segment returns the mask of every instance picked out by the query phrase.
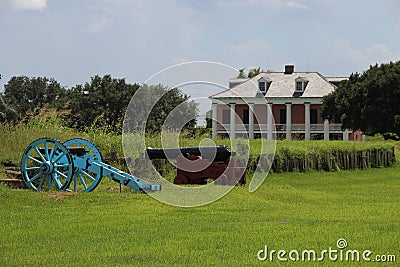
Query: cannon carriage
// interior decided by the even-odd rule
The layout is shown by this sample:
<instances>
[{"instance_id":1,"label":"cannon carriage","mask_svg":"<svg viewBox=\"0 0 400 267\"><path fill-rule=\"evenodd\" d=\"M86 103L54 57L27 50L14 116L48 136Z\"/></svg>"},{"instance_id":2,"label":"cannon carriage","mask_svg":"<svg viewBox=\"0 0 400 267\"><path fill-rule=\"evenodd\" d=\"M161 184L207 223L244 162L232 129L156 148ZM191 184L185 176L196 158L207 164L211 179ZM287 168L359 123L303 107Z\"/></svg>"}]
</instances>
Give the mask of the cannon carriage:
<instances>
[{"instance_id":1,"label":"cannon carriage","mask_svg":"<svg viewBox=\"0 0 400 267\"><path fill-rule=\"evenodd\" d=\"M238 166L236 158L236 152L231 150L226 146L204 146L202 147L165 148L164 149L156 148L147 148L146 152L149 159L165 159L176 160L177 174L174 180L174 184L206 184L208 179L214 180L216 185L228 185L232 186L237 185L245 185L246 181L246 168Z\"/></svg>"},{"instance_id":2,"label":"cannon carriage","mask_svg":"<svg viewBox=\"0 0 400 267\"><path fill-rule=\"evenodd\" d=\"M23 179L28 188L39 191L48 190L89 192L94 190L98 185L103 177L107 177L121 184L143 193L149 193L161 190L161 185L157 184L151 184L143 180L115 168L103 162L101 153L94 144L86 140L78 138L67 141L63 143L51 138L43 138L33 141L25 150L21 162L21 171Z\"/></svg>"}]
</instances>

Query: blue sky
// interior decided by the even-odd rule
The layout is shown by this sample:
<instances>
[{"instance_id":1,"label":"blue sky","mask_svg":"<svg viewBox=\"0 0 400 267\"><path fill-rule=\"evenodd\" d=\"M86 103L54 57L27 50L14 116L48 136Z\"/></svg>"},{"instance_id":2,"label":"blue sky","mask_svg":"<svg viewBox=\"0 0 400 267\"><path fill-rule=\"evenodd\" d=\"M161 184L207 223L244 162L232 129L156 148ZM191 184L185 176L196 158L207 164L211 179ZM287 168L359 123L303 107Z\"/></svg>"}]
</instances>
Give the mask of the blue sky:
<instances>
[{"instance_id":1,"label":"blue sky","mask_svg":"<svg viewBox=\"0 0 400 267\"><path fill-rule=\"evenodd\" d=\"M265 70L282 71L285 64L294 63L297 71L317 71L327 76L346 76L353 72L366 70L370 64L398 61L400 57L400 0L365 1L357 0L242 0L189 1L179 0L163 1L139 0L0 0L0 73L3 77L0 89L14 75L42 76L53 77L63 85L69 87L89 81L91 76L109 74L115 77L125 78L129 82L142 82L156 72L171 65L187 61L200 60L216 61L238 68L260 67Z\"/></svg>"}]
</instances>

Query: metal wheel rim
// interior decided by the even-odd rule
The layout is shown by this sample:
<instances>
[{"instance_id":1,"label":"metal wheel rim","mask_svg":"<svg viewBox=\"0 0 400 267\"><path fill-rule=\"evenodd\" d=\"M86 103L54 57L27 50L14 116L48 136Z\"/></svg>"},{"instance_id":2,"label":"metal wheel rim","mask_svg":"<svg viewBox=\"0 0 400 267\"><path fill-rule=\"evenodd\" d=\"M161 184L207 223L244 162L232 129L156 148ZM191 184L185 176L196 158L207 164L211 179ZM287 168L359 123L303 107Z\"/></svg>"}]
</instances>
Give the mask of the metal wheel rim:
<instances>
[{"instance_id":1,"label":"metal wheel rim","mask_svg":"<svg viewBox=\"0 0 400 267\"><path fill-rule=\"evenodd\" d=\"M67 148L63 144L56 140L51 138L42 138L34 141L25 149L21 162L21 171L23 179L28 188L38 191L53 191L51 190L63 191L67 189L72 179L74 171L74 166L72 158Z\"/></svg>"}]
</instances>

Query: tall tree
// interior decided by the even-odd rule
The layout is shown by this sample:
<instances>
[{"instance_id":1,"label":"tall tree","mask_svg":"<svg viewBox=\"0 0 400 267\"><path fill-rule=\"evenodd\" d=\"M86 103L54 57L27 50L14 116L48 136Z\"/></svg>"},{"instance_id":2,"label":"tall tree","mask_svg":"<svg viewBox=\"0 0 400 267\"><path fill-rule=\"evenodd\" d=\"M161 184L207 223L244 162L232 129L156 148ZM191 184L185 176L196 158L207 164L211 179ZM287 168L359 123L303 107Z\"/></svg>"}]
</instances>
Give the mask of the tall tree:
<instances>
[{"instance_id":1,"label":"tall tree","mask_svg":"<svg viewBox=\"0 0 400 267\"><path fill-rule=\"evenodd\" d=\"M126 83L124 79L116 79L108 75L102 77L95 75L97 76L92 77L90 83L86 83L83 85L77 85L67 92L66 99L67 104L65 108L70 110L70 117L68 118L69 126L81 129L91 126L96 120L99 126L107 126L111 128L111 130L121 130L124 114L130 100L140 85Z\"/></svg>"},{"instance_id":2,"label":"tall tree","mask_svg":"<svg viewBox=\"0 0 400 267\"><path fill-rule=\"evenodd\" d=\"M399 62L372 66L362 74L356 73L351 75L348 81L341 82L337 88L331 93L323 98L323 107L322 116L329 119L334 119L342 123L342 128L360 129L365 133L370 135L377 134L382 134L387 139L391 138L396 139L400 139L400 60Z\"/></svg>"},{"instance_id":3,"label":"tall tree","mask_svg":"<svg viewBox=\"0 0 400 267\"><path fill-rule=\"evenodd\" d=\"M148 133L157 133L161 131L163 127L169 130L177 130L195 127L196 123L195 116L196 118L198 112L197 105L194 101L189 100L189 96L185 95L179 90L175 88L170 89L167 87L160 85L145 85L136 93L134 100L131 102L125 118L125 130L130 131L142 131L144 130Z\"/></svg>"},{"instance_id":4,"label":"tall tree","mask_svg":"<svg viewBox=\"0 0 400 267\"><path fill-rule=\"evenodd\" d=\"M34 113L37 112L45 106L56 107L59 103L57 100L65 94L65 89L55 80L53 78L39 77L30 78L26 76L13 76L10 80L4 87L5 88L4 95L4 102L13 110L18 114L19 119L24 118L28 112Z\"/></svg>"}]
</instances>

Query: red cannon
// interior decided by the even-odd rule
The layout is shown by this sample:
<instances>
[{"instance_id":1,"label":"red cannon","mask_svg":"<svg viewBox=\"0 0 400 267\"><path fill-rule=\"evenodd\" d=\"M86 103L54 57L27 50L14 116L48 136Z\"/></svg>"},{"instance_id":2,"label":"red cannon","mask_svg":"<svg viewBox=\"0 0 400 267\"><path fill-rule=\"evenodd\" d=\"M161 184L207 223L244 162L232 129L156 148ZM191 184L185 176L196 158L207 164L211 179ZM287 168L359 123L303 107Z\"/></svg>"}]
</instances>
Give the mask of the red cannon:
<instances>
[{"instance_id":1,"label":"red cannon","mask_svg":"<svg viewBox=\"0 0 400 267\"><path fill-rule=\"evenodd\" d=\"M237 160L234 156L236 155L236 151L232 151L226 146L206 146L204 147L194 147L172 148L159 149L157 148L147 148L146 152L150 160L155 159L176 159L177 174L174 180L174 184L206 184L208 179L215 180L215 184L220 185L245 185L246 181L246 167L238 167Z\"/></svg>"}]
</instances>

